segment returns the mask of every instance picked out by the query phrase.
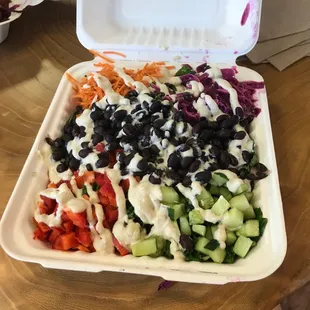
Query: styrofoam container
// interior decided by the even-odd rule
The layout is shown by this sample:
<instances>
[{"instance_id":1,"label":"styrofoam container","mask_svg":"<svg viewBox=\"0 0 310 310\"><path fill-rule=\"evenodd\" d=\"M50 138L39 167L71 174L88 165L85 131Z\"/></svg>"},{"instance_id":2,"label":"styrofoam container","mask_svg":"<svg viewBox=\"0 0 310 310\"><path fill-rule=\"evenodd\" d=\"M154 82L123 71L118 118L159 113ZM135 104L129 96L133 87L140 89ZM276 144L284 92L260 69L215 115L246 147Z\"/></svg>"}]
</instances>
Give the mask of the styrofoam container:
<instances>
[{"instance_id":1,"label":"styrofoam container","mask_svg":"<svg viewBox=\"0 0 310 310\"><path fill-rule=\"evenodd\" d=\"M258 182L254 191L255 205L261 207L264 215L269 220L264 234L257 246L251 250L246 259L240 259L234 264L230 265L210 263L188 262L178 262L161 258L154 259L147 257L136 258L130 255L121 257L114 254L108 255L101 255L100 253L64 252L52 250L41 242L32 239L34 226L32 220L37 194L40 190L44 189L48 181L47 170L38 155L38 151L45 145L44 139L48 134L53 138L60 134L62 127L73 108L70 102L72 94L70 85L64 74L15 188L4 213L0 225L0 242L4 250L11 256L20 260L38 263L45 267L52 268L97 272L105 270L159 276L167 280L202 283L224 284L230 282L258 280L271 274L282 264L286 251L286 236L280 191L270 121L266 91L262 90L257 93L258 103L262 110L260 114L252 123L251 135L256 142L259 158L272 172L267 178ZM93 0L97 5L97 11L105 12L106 17L110 16L109 24L104 24L105 34L105 40L109 40L109 27L122 27L116 22L127 24L121 19L124 8L128 9L127 2L122 0L114 1ZM86 29L91 21L84 16L87 12L86 0L78 0L78 31L80 39L87 33ZM89 72L94 70L93 62L78 63L67 71L78 79ZM238 71L237 78L241 80L248 80L263 81L262 77L254 71L241 67L237 67ZM162 60L173 59L173 52L162 51L161 48L148 46L155 51L150 53L150 59ZM97 40L91 41L94 33L88 32L88 46L82 38L82 43L90 48L97 48L101 44L102 49L107 49L106 41L96 44ZM143 66L143 61L116 61L117 65L129 67ZM222 10L234 2L233 0L214 0L218 8ZM186 62L196 66L197 54L185 53L193 60ZM127 45L124 35L119 35L118 40ZM240 0L244 5L237 16L242 15L246 2ZM224 68L231 66L235 62L219 65ZM138 55L135 49L131 51L132 59ZM260 11L260 1L250 1L257 4ZM116 48L111 42L109 49ZM216 58L215 47L212 58ZM145 3L137 0L130 2ZM157 48L158 56L154 56ZM175 54L181 54L179 49ZM151 17L141 16L146 19ZM204 3L204 1L192 1ZM137 14L135 18L141 15Z\"/></svg>"}]
</instances>

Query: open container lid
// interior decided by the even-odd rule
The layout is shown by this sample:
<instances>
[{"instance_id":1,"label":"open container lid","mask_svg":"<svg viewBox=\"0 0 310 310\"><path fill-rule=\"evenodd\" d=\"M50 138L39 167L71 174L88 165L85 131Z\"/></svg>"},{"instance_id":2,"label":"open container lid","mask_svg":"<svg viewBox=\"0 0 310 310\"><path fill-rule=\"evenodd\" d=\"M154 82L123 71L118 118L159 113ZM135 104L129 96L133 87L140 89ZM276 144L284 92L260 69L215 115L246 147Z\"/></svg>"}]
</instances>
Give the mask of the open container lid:
<instances>
[{"instance_id":1,"label":"open container lid","mask_svg":"<svg viewBox=\"0 0 310 310\"><path fill-rule=\"evenodd\" d=\"M128 60L151 61L155 60L179 62L197 62L226 63L233 64L238 56L248 53L254 46L258 40L262 0L214 0L210 1L200 0L181 1L177 0L163 1L159 0L151 2L142 0L77 0L77 34L80 41L86 48L99 51L112 50L125 53Z\"/></svg>"}]
</instances>

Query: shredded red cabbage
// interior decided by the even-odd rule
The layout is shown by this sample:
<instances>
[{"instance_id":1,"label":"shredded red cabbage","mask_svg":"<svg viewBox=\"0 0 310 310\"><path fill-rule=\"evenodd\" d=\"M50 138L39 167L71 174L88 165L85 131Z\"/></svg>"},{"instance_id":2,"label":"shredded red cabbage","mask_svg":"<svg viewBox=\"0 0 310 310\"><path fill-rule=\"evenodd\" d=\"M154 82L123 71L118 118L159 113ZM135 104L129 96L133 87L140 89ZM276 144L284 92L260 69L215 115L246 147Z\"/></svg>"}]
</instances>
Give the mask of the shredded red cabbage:
<instances>
[{"instance_id":1,"label":"shredded red cabbage","mask_svg":"<svg viewBox=\"0 0 310 310\"><path fill-rule=\"evenodd\" d=\"M239 102L243 110L245 116L253 119L258 116L261 110L260 108L256 106L256 101L255 94L258 89L262 89L265 87L264 82L246 81L241 82L236 79L235 75L237 72L237 67L227 68L221 69L222 78L228 81L237 92ZM225 113L232 115L233 113L230 102L230 96L228 92L211 79L207 73L198 74L205 71L204 69L209 67L207 64L203 64L197 67L197 74L186 74L180 77L183 85L193 80L196 81L200 81L204 86L204 93L212 97L216 102L221 110ZM178 108L184 112L185 119L192 124L195 124L200 119L200 115L193 106L194 98L187 97L185 100L183 94L178 94L176 98L178 103Z\"/></svg>"},{"instance_id":2,"label":"shredded red cabbage","mask_svg":"<svg viewBox=\"0 0 310 310\"><path fill-rule=\"evenodd\" d=\"M158 287L158 291L161 290L170 288L175 282L171 281L166 281L166 280L162 282L161 282L159 286Z\"/></svg>"},{"instance_id":3,"label":"shredded red cabbage","mask_svg":"<svg viewBox=\"0 0 310 310\"><path fill-rule=\"evenodd\" d=\"M20 5L14 5L10 7L9 8L9 4L12 2L9 0L3 0L1 1L0 2L0 23L6 21L10 18L12 12L16 10L19 6Z\"/></svg>"}]
</instances>

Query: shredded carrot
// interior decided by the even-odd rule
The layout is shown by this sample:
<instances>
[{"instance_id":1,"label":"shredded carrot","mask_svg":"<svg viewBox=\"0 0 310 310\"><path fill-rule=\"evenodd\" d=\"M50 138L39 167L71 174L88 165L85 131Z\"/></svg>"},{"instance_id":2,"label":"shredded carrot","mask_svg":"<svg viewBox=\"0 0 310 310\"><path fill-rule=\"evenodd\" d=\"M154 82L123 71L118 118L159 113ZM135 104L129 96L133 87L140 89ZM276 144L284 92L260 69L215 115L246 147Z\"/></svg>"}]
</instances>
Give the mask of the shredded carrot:
<instances>
[{"instance_id":1,"label":"shredded carrot","mask_svg":"<svg viewBox=\"0 0 310 310\"><path fill-rule=\"evenodd\" d=\"M167 68L169 70L175 69L175 66L171 66L173 65L169 66L165 66L165 68Z\"/></svg>"},{"instance_id":2,"label":"shredded carrot","mask_svg":"<svg viewBox=\"0 0 310 310\"><path fill-rule=\"evenodd\" d=\"M95 56L97 56L103 59L108 62L113 63L114 63L114 60L101 54L98 52L93 50L89 50L89 52Z\"/></svg>"},{"instance_id":3,"label":"shredded carrot","mask_svg":"<svg viewBox=\"0 0 310 310\"><path fill-rule=\"evenodd\" d=\"M103 54L111 54L118 55L122 57L126 58L126 55L120 52L114 51L104 51Z\"/></svg>"},{"instance_id":4,"label":"shredded carrot","mask_svg":"<svg viewBox=\"0 0 310 310\"><path fill-rule=\"evenodd\" d=\"M165 65L165 62L161 61L162 62L155 62L156 65Z\"/></svg>"},{"instance_id":5,"label":"shredded carrot","mask_svg":"<svg viewBox=\"0 0 310 310\"><path fill-rule=\"evenodd\" d=\"M67 73L67 77L70 82L75 93L74 97L84 109L91 107L92 102L100 100L105 96L104 90L98 85L93 73L90 73L79 80L77 80ZM126 56L124 54L112 51L106 51L101 54L97 52L92 50L89 51L94 55L100 57L107 62L100 62L93 65L98 68L97 73L99 75L98 79L100 79L100 75L110 81L113 91L123 96L127 94L131 90L135 89L134 85L130 84L125 84L125 82L114 69L113 60L103 55L102 54L114 54L122 56ZM153 62L151 63L146 63L141 69L131 69L123 68L124 72L128 75L135 81L140 82L149 87L151 80L156 82L156 78L161 78L162 76L161 68L165 65L165 62ZM167 69L174 69L174 66L166 66ZM149 77L148 81L145 77Z\"/></svg>"}]
</instances>

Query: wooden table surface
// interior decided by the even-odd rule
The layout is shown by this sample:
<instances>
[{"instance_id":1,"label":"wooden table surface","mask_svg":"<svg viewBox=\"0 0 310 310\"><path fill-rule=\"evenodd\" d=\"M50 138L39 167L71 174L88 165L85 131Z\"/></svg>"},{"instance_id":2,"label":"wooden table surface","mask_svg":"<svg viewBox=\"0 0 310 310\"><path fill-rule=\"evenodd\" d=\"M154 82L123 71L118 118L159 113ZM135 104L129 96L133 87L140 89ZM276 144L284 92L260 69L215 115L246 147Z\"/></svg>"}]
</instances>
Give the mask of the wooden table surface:
<instances>
[{"instance_id":1,"label":"wooden table surface","mask_svg":"<svg viewBox=\"0 0 310 310\"><path fill-rule=\"evenodd\" d=\"M283 264L272 276L260 281L219 286L178 283L167 290L157 292L157 288L162 279L154 277L105 272L97 274L43 269L40 265L21 262L11 259L0 248L0 310L13 309L94 309L99 307L103 309L226 309L271 309L284 297L310 280L310 164L310 56L281 73L268 65L250 66L263 75L267 85L275 145L277 157L288 239L288 251ZM91 55L80 45L75 33L75 1L62 1L60 2L46 2L25 12L20 19L11 24L11 31L8 39L0 47L0 175L1 179L0 210L1 215L10 196L41 123L46 113L61 76L66 69L81 61L90 59Z\"/></svg>"}]
</instances>

